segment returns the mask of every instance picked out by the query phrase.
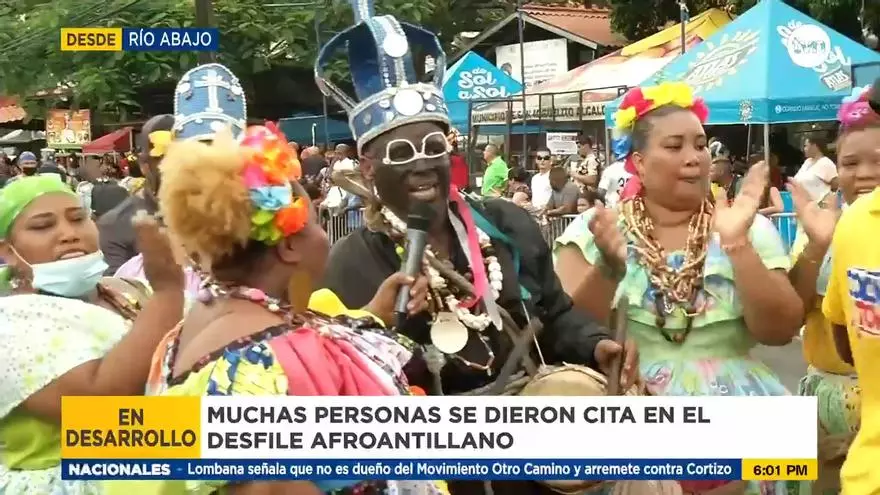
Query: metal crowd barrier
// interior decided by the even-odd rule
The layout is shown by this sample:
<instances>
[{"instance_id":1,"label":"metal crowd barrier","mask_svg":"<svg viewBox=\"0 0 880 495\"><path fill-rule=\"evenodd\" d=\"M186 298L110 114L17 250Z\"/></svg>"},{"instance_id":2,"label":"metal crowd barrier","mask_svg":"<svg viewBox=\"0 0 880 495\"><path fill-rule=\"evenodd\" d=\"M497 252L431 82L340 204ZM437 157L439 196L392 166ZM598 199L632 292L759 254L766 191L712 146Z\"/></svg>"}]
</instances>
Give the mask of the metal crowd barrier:
<instances>
[{"instance_id":1,"label":"metal crowd barrier","mask_svg":"<svg viewBox=\"0 0 880 495\"><path fill-rule=\"evenodd\" d=\"M349 234L364 224L364 215L363 210L354 210L322 218L322 224L329 237L331 244L336 242Z\"/></svg>"},{"instance_id":2,"label":"metal crowd barrier","mask_svg":"<svg viewBox=\"0 0 880 495\"><path fill-rule=\"evenodd\" d=\"M331 243L336 242L363 225L363 210L355 210L333 216L325 217L322 221ZM770 216L781 236L788 252L791 248L797 234L797 221L794 213L781 213ZM566 215L559 217L552 218L539 222L545 241L551 246L556 238L560 236L568 226L578 215Z\"/></svg>"},{"instance_id":3,"label":"metal crowd barrier","mask_svg":"<svg viewBox=\"0 0 880 495\"><path fill-rule=\"evenodd\" d=\"M548 218L541 222L542 232L544 234L544 238L548 245L552 247L555 239L562 235L568 226L578 215L564 215L564 216Z\"/></svg>"},{"instance_id":4,"label":"metal crowd barrier","mask_svg":"<svg viewBox=\"0 0 880 495\"><path fill-rule=\"evenodd\" d=\"M795 213L788 212L771 215L770 217L779 232L781 236L787 252L790 252L796 238L798 229L797 219Z\"/></svg>"}]
</instances>

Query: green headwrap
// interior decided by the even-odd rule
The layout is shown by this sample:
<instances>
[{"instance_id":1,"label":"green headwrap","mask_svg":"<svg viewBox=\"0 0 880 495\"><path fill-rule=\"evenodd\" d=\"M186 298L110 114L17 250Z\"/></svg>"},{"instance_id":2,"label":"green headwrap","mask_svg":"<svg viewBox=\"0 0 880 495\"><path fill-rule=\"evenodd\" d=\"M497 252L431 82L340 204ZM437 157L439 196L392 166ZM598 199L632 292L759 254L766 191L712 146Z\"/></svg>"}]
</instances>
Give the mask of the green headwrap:
<instances>
[{"instance_id":1,"label":"green headwrap","mask_svg":"<svg viewBox=\"0 0 880 495\"><path fill-rule=\"evenodd\" d=\"M6 238L14 221L18 216L33 200L47 193L63 193L76 196L75 192L57 176L51 175L40 175L38 176L24 177L17 179L0 190L0 239Z\"/></svg>"}]
</instances>

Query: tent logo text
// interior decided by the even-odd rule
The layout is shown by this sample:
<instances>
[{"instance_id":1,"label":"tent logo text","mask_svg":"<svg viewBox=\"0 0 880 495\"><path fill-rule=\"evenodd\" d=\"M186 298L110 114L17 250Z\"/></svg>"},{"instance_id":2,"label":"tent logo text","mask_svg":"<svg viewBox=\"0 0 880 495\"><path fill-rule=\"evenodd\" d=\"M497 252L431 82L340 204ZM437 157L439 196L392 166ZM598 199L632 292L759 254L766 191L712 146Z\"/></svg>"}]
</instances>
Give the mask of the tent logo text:
<instances>
[{"instance_id":1,"label":"tent logo text","mask_svg":"<svg viewBox=\"0 0 880 495\"><path fill-rule=\"evenodd\" d=\"M793 63L804 68L814 68L825 63L831 51L831 43L829 35L821 28L813 24L798 24L791 29L786 26L780 26L776 29L782 37L782 43L786 48Z\"/></svg>"},{"instance_id":2,"label":"tent logo text","mask_svg":"<svg viewBox=\"0 0 880 495\"><path fill-rule=\"evenodd\" d=\"M478 68L468 71L462 71L459 76L458 87L458 100L481 99L506 98L512 95L503 87L493 73L485 69Z\"/></svg>"},{"instance_id":3,"label":"tent logo text","mask_svg":"<svg viewBox=\"0 0 880 495\"><path fill-rule=\"evenodd\" d=\"M760 32L748 30L749 31L738 31L732 36L724 35L718 44L708 41L704 41L705 48L696 56L696 61L692 62L687 72L683 75L682 79L694 88L695 94L722 86L726 77L735 75L740 67L747 62L749 58L757 49L760 36Z\"/></svg>"},{"instance_id":4,"label":"tent logo text","mask_svg":"<svg viewBox=\"0 0 880 495\"><path fill-rule=\"evenodd\" d=\"M777 26L777 31L792 61L795 65L813 70L818 73L823 84L834 92L849 88L851 84L849 70L851 60L843 52L840 46L832 46L829 34L820 25L803 23L798 21L791 21L784 25Z\"/></svg>"}]
</instances>

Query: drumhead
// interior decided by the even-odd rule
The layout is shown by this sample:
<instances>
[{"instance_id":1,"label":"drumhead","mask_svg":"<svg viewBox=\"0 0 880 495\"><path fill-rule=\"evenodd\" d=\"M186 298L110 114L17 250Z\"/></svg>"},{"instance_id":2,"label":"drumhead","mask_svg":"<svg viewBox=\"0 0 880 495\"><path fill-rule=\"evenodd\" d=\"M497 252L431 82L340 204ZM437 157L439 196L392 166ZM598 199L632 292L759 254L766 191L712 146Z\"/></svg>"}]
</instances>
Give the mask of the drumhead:
<instances>
[{"instance_id":1,"label":"drumhead","mask_svg":"<svg viewBox=\"0 0 880 495\"><path fill-rule=\"evenodd\" d=\"M524 386L518 395L531 396L601 396L606 394L607 380L605 376L585 366L566 364L558 366L543 366L536 375ZM633 387L625 393L630 396L637 395L637 388Z\"/></svg>"},{"instance_id":2,"label":"drumhead","mask_svg":"<svg viewBox=\"0 0 880 495\"><path fill-rule=\"evenodd\" d=\"M519 394L525 396L602 396L606 394L607 380L603 375L585 366L566 364L558 366L545 366L527 383L523 387ZM601 481L561 480L553 480L541 482L557 493L565 495L579 495L605 483ZM625 394L632 396L637 395L637 388L633 387Z\"/></svg>"}]
</instances>

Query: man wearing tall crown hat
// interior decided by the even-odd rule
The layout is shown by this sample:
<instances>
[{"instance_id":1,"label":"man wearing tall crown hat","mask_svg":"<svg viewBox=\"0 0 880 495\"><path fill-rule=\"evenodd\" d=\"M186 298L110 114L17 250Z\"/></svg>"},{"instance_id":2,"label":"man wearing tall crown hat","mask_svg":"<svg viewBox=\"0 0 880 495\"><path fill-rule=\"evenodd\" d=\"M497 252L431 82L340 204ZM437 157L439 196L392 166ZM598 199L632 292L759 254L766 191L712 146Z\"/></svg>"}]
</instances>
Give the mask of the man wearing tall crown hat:
<instances>
[{"instance_id":1,"label":"man wearing tall crown hat","mask_svg":"<svg viewBox=\"0 0 880 495\"><path fill-rule=\"evenodd\" d=\"M436 394L460 394L491 384L510 352L511 341L501 329L500 307L507 311L523 327L530 318L539 318L545 327L539 336L540 354L534 349L532 354L548 363L573 363L607 371L612 360L625 351L594 322L574 309L553 271L551 253L537 225L525 210L501 198L478 202L467 200L450 186L450 158L446 136L450 123L440 87L446 60L438 39L431 33L388 16L374 17L369 0L354 3L357 25L337 35L322 50L316 63L316 81L323 91L346 108L358 148L363 184L336 175L339 185L367 197L367 225L336 243L330 254L324 285L335 292L348 307L363 307L389 275L401 269L406 220L410 211L428 209L434 214L428 233L429 252L453 271L466 277L480 297L467 299L449 274L427 268L434 297L434 311L407 320L396 330L407 335L424 347L424 355L406 367L410 382ZM356 97L349 96L323 77L323 68L336 50L348 46ZM417 82L409 43L422 45L423 52L433 57L436 67L431 84ZM637 368L635 348L627 344L623 382L632 384ZM537 485L520 483L502 488L495 484L495 493L536 493ZM483 483L452 483L452 493L482 493Z\"/></svg>"},{"instance_id":2,"label":"man wearing tall crown hat","mask_svg":"<svg viewBox=\"0 0 880 495\"><path fill-rule=\"evenodd\" d=\"M143 210L154 214L158 209L156 198L160 184L159 164L169 143L175 139L210 140L217 131L229 127L236 137L242 134L246 125L246 101L244 92L237 77L227 68L219 64L213 63L199 66L185 73L177 84L174 97L174 115L158 115L146 120L137 139L139 151L138 162L146 179L146 184L139 194L134 194L98 219L101 247L109 267L106 273L111 276L121 267L139 254L135 241L132 219L137 212Z\"/></svg>"}]
</instances>

